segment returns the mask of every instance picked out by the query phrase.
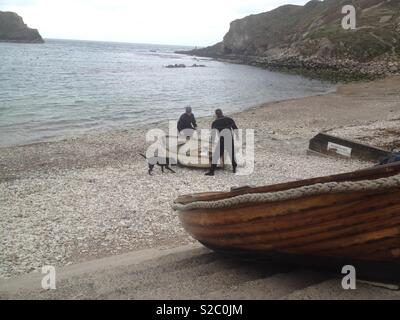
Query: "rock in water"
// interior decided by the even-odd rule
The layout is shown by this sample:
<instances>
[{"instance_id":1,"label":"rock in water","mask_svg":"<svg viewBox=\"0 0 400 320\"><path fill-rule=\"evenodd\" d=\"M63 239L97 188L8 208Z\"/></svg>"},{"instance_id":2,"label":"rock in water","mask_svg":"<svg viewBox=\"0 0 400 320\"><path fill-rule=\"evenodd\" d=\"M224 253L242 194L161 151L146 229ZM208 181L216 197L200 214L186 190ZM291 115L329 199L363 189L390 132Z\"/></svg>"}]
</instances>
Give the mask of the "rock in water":
<instances>
[{"instance_id":1,"label":"rock in water","mask_svg":"<svg viewBox=\"0 0 400 320\"><path fill-rule=\"evenodd\" d=\"M39 33L38 30L29 28L24 22L22 18L17 14L13 12L4 12L0 11L0 42L6 42L29 43L44 43L43 39Z\"/></svg>"}]
</instances>

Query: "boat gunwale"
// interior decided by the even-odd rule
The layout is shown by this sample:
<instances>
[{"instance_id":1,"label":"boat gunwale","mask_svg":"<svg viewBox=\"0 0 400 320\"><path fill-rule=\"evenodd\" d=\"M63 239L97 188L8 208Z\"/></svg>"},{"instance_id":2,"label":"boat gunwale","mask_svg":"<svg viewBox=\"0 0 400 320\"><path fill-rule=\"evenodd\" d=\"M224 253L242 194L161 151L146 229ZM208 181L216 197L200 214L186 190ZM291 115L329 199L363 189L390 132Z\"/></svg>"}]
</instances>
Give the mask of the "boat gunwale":
<instances>
[{"instance_id":1,"label":"boat gunwale","mask_svg":"<svg viewBox=\"0 0 400 320\"><path fill-rule=\"evenodd\" d=\"M334 175L318 177L309 179L293 181L290 182L258 187L244 187L234 190L226 192L211 192L183 195L177 198L173 203L185 205L195 202L208 201L215 201L232 198L240 195L256 193L265 193L283 191L316 184L320 183L352 181L373 180L393 176L400 173L400 163L393 163L364 169L356 171Z\"/></svg>"}]
</instances>

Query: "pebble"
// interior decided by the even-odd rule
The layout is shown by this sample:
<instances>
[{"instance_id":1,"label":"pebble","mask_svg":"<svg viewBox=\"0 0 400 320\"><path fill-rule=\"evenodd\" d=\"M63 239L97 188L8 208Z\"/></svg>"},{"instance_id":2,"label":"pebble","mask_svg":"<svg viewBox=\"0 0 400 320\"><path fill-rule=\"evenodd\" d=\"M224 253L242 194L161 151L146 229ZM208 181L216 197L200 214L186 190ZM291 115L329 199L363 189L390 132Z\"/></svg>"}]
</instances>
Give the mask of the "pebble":
<instances>
[{"instance_id":1,"label":"pebble","mask_svg":"<svg viewBox=\"0 0 400 320\"><path fill-rule=\"evenodd\" d=\"M321 130L320 123L328 123L328 120L306 120L299 117L296 123L283 120L268 122L269 129L263 129L265 122L256 131L255 172L249 175L237 176L228 171L217 171L214 178L204 177L204 170L195 170L176 168L177 174L163 173L156 167L153 177L147 174L147 164L135 154L145 149L145 130L137 130L127 138L127 133L113 132L78 138L60 143L51 143L41 146L18 148L18 156L14 148L4 148L0 150L0 163L7 165L0 169L2 173L15 169L19 178L0 181L0 278L8 278L48 264L61 266L73 264L87 257L102 257L128 250L134 250L158 246L180 245L194 242L182 228L177 215L171 208L171 202L180 195L198 192L227 191L233 186L254 185L259 186L356 170L371 165L362 162L343 159L324 158L306 155L308 140L316 132ZM37 154L45 159L46 153L59 152L78 156L83 165L70 167L67 163L57 161L59 167L52 167L46 170L41 169L18 171L22 163L12 160L24 153L25 158L36 154L32 148L37 148ZM334 130L337 134L355 137L365 137L367 132L378 132L386 128L399 129L400 124L392 119L355 126L348 126ZM237 116L238 124L243 128L253 128L256 121L267 121L254 111L254 115ZM373 144L386 143L386 138L375 134ZM203 119L198 122L204 127L208 126L209 119ZM127 159L125 147L133 151ZM122 159L107 158L110 154ZM394 111L391 116L400 118Z\"/></svg>"}]
</instances>

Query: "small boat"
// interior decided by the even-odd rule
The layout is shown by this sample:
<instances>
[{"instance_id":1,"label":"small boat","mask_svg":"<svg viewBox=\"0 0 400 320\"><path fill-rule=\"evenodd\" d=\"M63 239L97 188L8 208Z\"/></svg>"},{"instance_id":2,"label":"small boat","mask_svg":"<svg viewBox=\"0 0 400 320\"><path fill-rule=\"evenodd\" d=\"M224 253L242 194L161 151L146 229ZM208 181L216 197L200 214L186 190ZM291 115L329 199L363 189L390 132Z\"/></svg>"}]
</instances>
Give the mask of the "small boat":
<instances>
[{"instance_id":1,"label":"small boat","mask_svg":"<svg viewBox=\"0 0 400 320\"><path fill-rule=\"evenodd\" d=\"M400 273L400 163L394 163L389 165L381 166L348 173L262 187L245 187L234 189L229 192L211 192L181 196L174 201L174 209L178 211L180 221L189 234L208 248L227 253L248 254L267 257L290 258L304 262L313 257L333 258L339 261L393 262L398 263L397 269Z\"/></svg>"},{"instance_id":2,"label":"small boat","mask_svg":"<svg viewBox=\"0 0 400 320\"><path fill-rule=\"evenodd\" d=\"M160 147L167 156L169 158L174 160L174 162L182 166L193 168L210 168L211 154L209 141L203 141L199 139L187 139L184 137L177 137L167 136L162 138Z\"/></svg>"},{"instance_id":3,"label":"small boat","mask_svg":"<svg viewBox=\"0 0 400 320\"><path fill-rule=\"evenodd\" d=\"M185 167L194 168L201 168L205 169L211 167L212 155L212 146L209 140L204 140L192 137L191 139L187 139L184 137L177 137L167 136L162 139L161 146L165 151L168 157L173 159L180 165ZM240 156L236 155L238 164L239 167L243 165L243 161ZM225 167L223 162L218 165L218 167ZM176 147L169 147L174 146Z\"/></svg>"},{"instance_id":4,"label":"small boat","mask_svg":"<svg viewBox=\"0 0 400 320\"><path fill-rule=\"evenodd\" d=\"M211 167L211 157L212 155L210 142L205 140L191 138L184 143L178 146L178 162L182 165L187 167L198 168L207 168Z\"/></svg>"},{"instance_id":5,"label":"small boat","mask_svg":"<svg viewBox=\"0 0 400 320\"><path fill-rule=\"evenodd\" d=\"M339 157L344 158L348 158L359 159L363 161L372 161L377 163L391 156L393 152L365 144L355 141L331 135L324 132L323 131L310 140L309 147L309 151L327 155Z\"/></svg>"}]
</instances>

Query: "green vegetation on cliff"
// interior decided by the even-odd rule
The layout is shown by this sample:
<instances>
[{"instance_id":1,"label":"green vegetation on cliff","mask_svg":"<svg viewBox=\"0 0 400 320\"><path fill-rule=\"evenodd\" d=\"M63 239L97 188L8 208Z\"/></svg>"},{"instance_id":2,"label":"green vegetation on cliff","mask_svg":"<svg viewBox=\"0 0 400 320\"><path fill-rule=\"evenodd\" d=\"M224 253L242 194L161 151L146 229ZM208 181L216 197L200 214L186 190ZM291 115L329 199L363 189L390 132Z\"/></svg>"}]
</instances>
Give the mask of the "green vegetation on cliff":
<instances>
[{"instance_id":1,"label":"green vegetation on cliff","mask_svg":"<svg viewBox=\"0 0 400 320\"><path fill-rule=\"evenodd\" d=\"M379 77L389 73L400 73L400 0L312 0L304 6L286 5L269 12L249 16L232 22L229 31L221 42L211 47L194 50L185 53L190 54L231 60L276 69L327 78L331 80L348 80ZM353 5L356 10L356 30L346 30L342 28L342 20L344 16L341 9L346 5Z\"/></svg>"}]
</instances>

